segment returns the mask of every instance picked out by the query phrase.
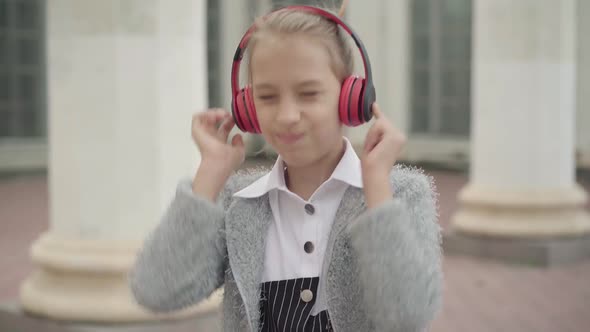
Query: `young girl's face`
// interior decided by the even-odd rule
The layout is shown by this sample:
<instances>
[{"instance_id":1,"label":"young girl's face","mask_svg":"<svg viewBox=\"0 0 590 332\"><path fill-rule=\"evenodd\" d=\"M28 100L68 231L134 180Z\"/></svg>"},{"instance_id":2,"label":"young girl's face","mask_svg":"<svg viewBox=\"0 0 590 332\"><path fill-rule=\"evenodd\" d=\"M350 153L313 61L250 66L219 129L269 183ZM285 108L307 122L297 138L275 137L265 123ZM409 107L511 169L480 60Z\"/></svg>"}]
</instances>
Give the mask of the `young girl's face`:
<instances>
[{"instance_id":1,"label":"young girl's face","mask_svg":"<svg viewBox=\"0 0 590 332\"><path fill-rule=\"evenodd\" d=\"M326 47L319 39L301 34L289 35L275 35L269 34L257 41L252 53L251 62L251 74L255 106L263 137L282 157L289 166L308 166L329 155L340 152L342 145L342 128L338 115L338 106L341 83L332 70L332 61Z\"/></svg>"}]
</instances>

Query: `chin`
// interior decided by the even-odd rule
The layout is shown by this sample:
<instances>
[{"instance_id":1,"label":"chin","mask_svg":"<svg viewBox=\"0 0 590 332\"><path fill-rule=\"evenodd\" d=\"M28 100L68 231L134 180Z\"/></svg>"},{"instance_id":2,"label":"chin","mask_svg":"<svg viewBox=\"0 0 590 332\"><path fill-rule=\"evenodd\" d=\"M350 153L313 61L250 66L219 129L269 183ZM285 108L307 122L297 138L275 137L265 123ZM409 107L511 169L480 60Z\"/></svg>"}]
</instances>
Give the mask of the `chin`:
<instances>
[{"instance_id":1,"label":"chin","mask_svg":"<svg viewBox=\"0 0 590 332\"><path fill-rule=\"evenodd\" d=\"M291 167L301 167L306 166L310 164L315 160L314 156L310 156L309 151L302 150L304 151L289 151L282 153L280 153L281 157L285 163Z\"/></svg>"}]
</instances>

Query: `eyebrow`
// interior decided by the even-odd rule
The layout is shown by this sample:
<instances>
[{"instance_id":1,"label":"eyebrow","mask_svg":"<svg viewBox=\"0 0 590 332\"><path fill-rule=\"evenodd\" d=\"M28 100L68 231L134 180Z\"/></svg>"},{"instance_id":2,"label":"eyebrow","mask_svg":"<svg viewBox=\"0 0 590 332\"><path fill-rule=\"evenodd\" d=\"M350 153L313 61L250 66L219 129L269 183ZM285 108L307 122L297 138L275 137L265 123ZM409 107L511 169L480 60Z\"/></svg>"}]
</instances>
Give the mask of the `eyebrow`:
<instances>
[{"instance_id":1,"label":"eyebrow","mask_svg":"<svg viewBox=\"0 0 590 332\"><path fill-rule=\"evenodd\" d=\"M310 79L312 80L306 80L301 82L297 84L297 87L312 86L317 86L321 85L321 81L314 79ZM267 83L259 83L254 86L255 89L271 89L275 87L271 83Z\"/></svg>"},{"instance_id":2,"label":"eyebrow","mask_svg":"<svg viewBox=\"0 0 590 332\"><path fill-rule=\"evenodd\" d=\"M302 82L297 85L298 87L309 86L314 86L321 85L321 82L318 80L313 79L311 80L307 80Z\"/></svg>"},{"instance_id":3,"label":"eyebrow","mask_svg":"<svg viewBox=\"0 0 590 332\"><path fill-rule=\"evenodd\" d=\"M261 84L257 84L253 87L256 89L272 89L273 87L274 86L268 83L259 83Z\"/></svg>"}]
</instances>

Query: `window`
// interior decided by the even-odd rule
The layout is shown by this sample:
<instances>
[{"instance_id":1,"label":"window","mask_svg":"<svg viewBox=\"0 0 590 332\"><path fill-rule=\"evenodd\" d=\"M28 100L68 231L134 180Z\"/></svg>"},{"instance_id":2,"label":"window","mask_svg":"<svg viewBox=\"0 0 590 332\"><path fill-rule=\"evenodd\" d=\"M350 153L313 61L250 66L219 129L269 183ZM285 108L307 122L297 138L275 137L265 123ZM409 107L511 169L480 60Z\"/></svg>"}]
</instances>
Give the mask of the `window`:
<instances>
[{"instance_id":1,"label":"window","mask_svg":"<svg viewBox=\"0 0 590 332\"><path fill-rule=\"evenodd\" d=\"M412 20L411 39L411 68L412 72L411 77L411 115L411 128L413 133L455 136L468 136L470 124L471 40L471 0L412 0L411 5Z\"/></svg>"},{"instance_id":2,"label":"window","mask_svg":"<svg viewBox=\"0 0 590 332\"><path fill-rule=\"evenodd\" d=\"M229 62L222 63L222 54L220 28L222 14L221 11L221 1L217 0L207 0L207 20L206 24L207 32L207 55L208 77L208 93L209 105L213 107L221 107L223 104L223 94L221 90L221 82L220 78L222 65L228 65Z\"/></svg>"},{"instance_id":3,"label":"window","mask_svg":"<svg viewBox=\"0 0 590 332\"><path fill-rule=\"evenodd\" d=\"M45 85L44 22L43 18L45 8L42 0L0 0L0 138L7 137L41 137L46 135Z\"/></svg>"}]
</instances>

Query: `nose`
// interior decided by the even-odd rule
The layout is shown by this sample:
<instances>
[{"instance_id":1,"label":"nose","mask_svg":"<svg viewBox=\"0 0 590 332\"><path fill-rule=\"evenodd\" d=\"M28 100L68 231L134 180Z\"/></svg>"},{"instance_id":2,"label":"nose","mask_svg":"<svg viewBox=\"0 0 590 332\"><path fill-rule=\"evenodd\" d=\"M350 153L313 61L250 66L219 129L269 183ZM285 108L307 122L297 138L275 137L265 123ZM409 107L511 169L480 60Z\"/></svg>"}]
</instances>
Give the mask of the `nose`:
<instances>
[{"instance_id":1,"label":"nose","mask_svg":"<svg viewBox=\"0 0 590 332\"><path fill-rule=\"evenodd\" d=\"M298 122L301 118L301 114L299 108L297 104L294 99L288 98L283 98L282 102L279 105L278 113L276 119L277 123L283 126L287 127L292 125Z\"/></svg>"}]
</instances>

